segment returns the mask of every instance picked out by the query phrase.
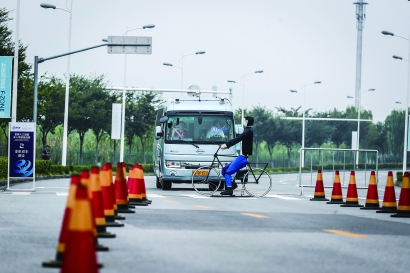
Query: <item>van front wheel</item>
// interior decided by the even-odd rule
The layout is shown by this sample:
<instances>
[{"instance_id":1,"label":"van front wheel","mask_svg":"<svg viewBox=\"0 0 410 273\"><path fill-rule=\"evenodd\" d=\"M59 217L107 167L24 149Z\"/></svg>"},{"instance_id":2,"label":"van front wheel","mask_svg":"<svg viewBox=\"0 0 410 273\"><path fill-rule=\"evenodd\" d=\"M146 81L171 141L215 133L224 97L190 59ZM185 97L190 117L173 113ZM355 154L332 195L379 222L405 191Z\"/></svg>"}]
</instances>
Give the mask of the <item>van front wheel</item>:
<instances>
[{"instance_id":1,"label":"van front wheel","mask_svg":"<svg viewBox=\"0 0 410 273\"><path fill-rule=\"evenodd\" d=\"M156 177L156 188L160 189L161 187L162 189L162 185L159 177Z\"/></svg>"},{"instance_id":2,"label":"van front wheel","mask_svg":"<svg viewBox=\"0 0 410 273\"><path fill-rule=\"evenodd\" d=\"M172 181L167 181L169 180L162 179L162 189L165 190L170 190L172 186Z\"/></svg>"}]
</instances>

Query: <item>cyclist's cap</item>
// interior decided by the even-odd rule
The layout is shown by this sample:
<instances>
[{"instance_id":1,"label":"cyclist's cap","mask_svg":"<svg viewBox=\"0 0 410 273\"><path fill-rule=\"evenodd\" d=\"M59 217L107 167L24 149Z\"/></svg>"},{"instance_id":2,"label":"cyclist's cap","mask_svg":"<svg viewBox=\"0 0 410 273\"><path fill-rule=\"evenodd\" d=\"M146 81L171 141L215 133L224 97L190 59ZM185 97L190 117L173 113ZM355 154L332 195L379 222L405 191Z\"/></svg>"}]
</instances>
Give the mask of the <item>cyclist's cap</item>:
<instances>
[{"instance_id":1,"label":"cyclist's cap","mask_svg":"<svg viewBox=\"0 0 410 273\"><path fill-rule=\"evenodd\" d=\"M254 118L251 116L246 116L245 119L246 120L248 121L247 125L250 126L252 126L254 123Z\"/></svg>"}]
</instances>

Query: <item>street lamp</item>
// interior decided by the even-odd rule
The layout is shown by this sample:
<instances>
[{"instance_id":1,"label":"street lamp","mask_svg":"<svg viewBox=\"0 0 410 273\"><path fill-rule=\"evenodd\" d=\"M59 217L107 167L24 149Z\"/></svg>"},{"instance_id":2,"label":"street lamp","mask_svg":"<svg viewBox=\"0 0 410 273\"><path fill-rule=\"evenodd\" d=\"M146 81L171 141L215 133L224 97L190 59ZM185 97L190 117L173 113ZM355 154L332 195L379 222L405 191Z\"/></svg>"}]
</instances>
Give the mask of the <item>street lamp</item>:
<instances>
[{"instance_id":1,"label":"street lamp","mask_svg":"<svg viewBox=\"0 0 410 273\"><path fill-rule=\"evenodd\" d=\"M405 123L403 153L403 174L406 170L407 160L407 151L408 131L408 115L409 101L410 81L410 75L409 77L410 71L410 36L407 38L400 36L388 31L382 31L382 34L391 36L395 36L404 39L408 41L409 48L408 53L409 56L407 61L408 63L407 81L406 100L405 119ZM394 55L393 54L393 58L396 59L400 60L404 60L404 59L398 56Z\"/></svg>"},{"instance_id":2,"label":"street lamp","mask_svg":"<svg viewBox=\"0 0 410 273\"><path fill-rule=\"evenodd\" d=\"M359 104L358 111L358 119L357 136L357 149L359 149L360 131L360 124L361 106L361 95L359 92L358 96L360 97L355 99L358 100L358 106ZM357 165L359 162L359 152L357 152L356 163ZM367 90L370 92L376 91L374 90L376 89L372 88ZM354 99L353 98L352 96L348 96L346 97Z\"/></svg>"},{"instance_id":3,"label":"street lamp","mask_svg":"<svg viewBox=\"0 0 410 273\"><path fill-rule=\"evenodd\" d=\"M321 81L315 81L315 82L308 84L306 84L302 87L303 91L303 104L302 121L302 150L305 146L305 87L311 85L317 84L321 84ZM303 150L301 155L302 159L302 167L304 167L304 152ZM294 93L298 93L298 91L296 90L290 90L290 92Z\"/></svg>"},{"instance_id":4,"label":"street lamp","mask_svg":"<svg viewBox=\"0 0 410 273\"><path fill-rule=\"evenodd\" d=\"M181 91L183 88L183 58L187 56L194 55L201 55L207 53L204 51L199 51L197 52L185 55L181 55L183 56L178 60L178 65L181 61L181 66L176 66L170 63L163 63L164 66L168 66L178 68L181 70Z\"/></svg>"},{"instance_id":5,"label":"street lamp","mask_svg":"<svg viewBox=\"0 0 410 273\"><path fill-rule=\"evenodd\" d=\"M16 19L15 40L14 50L13 71L13 82L12 103L12 110L11 121L16 123L17 119L17 96L18 74L19 52L19 37L20 5L20 0L17 0L16 11Z\"/></svg>"},{"instance_id":6,"label":"street lamp","mask_svg":"<svg viewBox=\"0 0 410 273\"><path fill-rule=\"evenodd\" d=\"M245 76L247 75L257 73L255 74L262 73L263 73L263 70L256 70L256 71L248 73L243 74L241 78L242 79L242 83L237 83L237 82L232 80L228 80L227 82L232 83L236 83L242 85L243 88L242 99L241 123L242 127L244 124L244 103L245 85Z\"/></svg>"},{"instance_id":7,"label":"street lamp","mask_svg":"<svg viewBox=\"0 0 410 273\"><path fill-rule=\"evenodd\" d=\"M120 162L124 162L124 153L125 133L125 106L126 106L125 102L126 96L125 97L126 89L126 81L127 61L127 54L124 54L124 81L122 97L122 108L121 115L122 113L121 120L122 118L121 125L121 134L120 155ZM126 35L129 32L134 30L150 28L154 28L156 26L152 24L148 24L150 25L145 25L141 27L134 28L129 30L128 31L126 26L126 32L124 32L122 36Z\"/></svg>"},{"instance_id":8,"label":"street lamp","mask_svg":"<svg viewBox=\"0 0 410 273\"><path fill-rule=\"evenodd\" d=\"M68 114L69 96L69 92L70 70L70 55L68 55L67 58L67 70L66 81L65 104L64 113L63 136L62 159L62 166L66 166L67 145L68 123ZM49 8L54 9L59 9L69 13L69 27L68 48L68 52L72 51L71 50L71 41L72 19L72 12L73 0L71 0L70 5L70 9L65 9L57 7L54 5L43 3L40 5L42 8L49 9Z\"/></svg>"}]
</instances>

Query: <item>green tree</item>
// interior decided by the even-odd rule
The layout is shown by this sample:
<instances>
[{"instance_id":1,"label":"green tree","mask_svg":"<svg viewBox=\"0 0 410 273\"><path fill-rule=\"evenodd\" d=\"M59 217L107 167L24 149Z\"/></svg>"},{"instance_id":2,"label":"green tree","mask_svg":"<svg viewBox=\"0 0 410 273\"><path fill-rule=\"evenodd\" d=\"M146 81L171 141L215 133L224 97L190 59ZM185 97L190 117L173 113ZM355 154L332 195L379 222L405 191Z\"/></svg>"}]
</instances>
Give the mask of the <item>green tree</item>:
<instances>
[{"instance_id":1,"label":"green tree","mask_svg":"<svg viewBox=\"0 0 410 273\"><path fill-rule=\"evenodd\" d=\"M281 125L280 120L280 118L278 117L271 116L261 124L261 127L264 128L260 133L261 137L266 143L270 159L270 165L273 169L274 166L273 161L273 151L276 144L280 141L281 137L282 130L280 126Z\"/></svg>"},{"instance_id":2,"label":"green tree","mask_svg":"<svg viewBox=\"0 0 410 273\"><path fill-rule=\"evenodd\" d=\"M385 121L385 125L387 132L387 138L389 147L390 155L395 161L402 160L402 155L404 143L404 134L405 110L393 110L390 115L386 117Z\"/></svg>"},{"instance_id":3,"label":"green tree","mask_svg":"<svg viewBox=\"0 0 410 273\"><path fill-rule=\"evenodd\" d=\"M302 131L301 121L292 120L280 119L280 125L281 131L280 138L279 142L286 147L287 151L288 159L288 167L292 166L291 165L291 154L292 148L295 144L300 142ZM288 110L279 106L277 109L284 117L295 117L299 116L298 111L300 107L296 109L292 108Z\"/></svg>"},{"instance_id":4,"label":"green tree","mask_svg":"<svg viewBox=\"0 0 410 273\"><path fill-rule=\"evenodd\" d=\"M55 134L55 129L58 125L63 124L64 112L60 110L64 109L65 91L65 83L60 79L53 76L49 77L45 76L42 76L38 85L38 111L37 124L40 125L40 129L42 134L42 143L44 148L47 142L47 135L50 133Z\"/></svg>"},{"instance_id":5,"label":"green tree","mask_svg":"<svg viewBox=\"0 0 410 273\"><path fill-rule=\"evenodd\" d=\"M253 125L253 141L255 145L255 150L256 162L257 166L259 162L259 147L262 141L264 141L263 136L263 131L268 130L269 130L265 123L271 116L272 118L272 114L268 109L267 111L266 107L257 106L252 109L246 116L249 115L253 117L255 121Z\"/></svg>"},{"instance_id":6,"label":"green tree","mask_svg":"<svg viewBox=\"0 0 410 273\"><path fill-rule=\"evenodd\" d=\"M157 93L151 92L143 92L139 97L137 103L137 114L143 122L139 127L137 131L136 130L136 135L140 140L143 156L143 163L146 163L145 150L146 144L149 139L152 139L152 134L155 125L156 113L154 105L160 102Z\"/></svg>"},{"instance_id":7,"label":"green tree","mask_svg":"<svg viewBox=\"0 0 410 273\"><path fill-rule=\"evenodd\" d=\"M0 8L0 56L14 56L14 48L15 44L12 39L12 31L8 27L8 22L12 20L9 16L10 11L9 11L4 8ZM19 43L19 47L18 78L18 88L17 86L18 94L18 105L20 105L19 97L24 96L25 90L24 85L25 81L30 74L31 65L25 62L26 57L26 53L27 47L20 42ZM7 127L11 119L0 119L0 126L4 134L7 136ZM19 114L19 111L25 111L19 108L17 113ZM19 115L18 115L16 120L22 121L18 119Z\"/></svg>"},{"instance_id":8,"label":"green tree","mask_svg":"<svg viewBox=\"0 0 410 273\"><path fill-rule=\"evenodd\" d=\"M106 101L107 101L106 83L103 75L87 77L78 75L70 75L70 93L68 129L69 132L76 130L79 135L80 144L79 164L83 164L83 147L85 134L94 127L94 133L100 133L96 127L95 123L100 125L99 120L104 118L104 116L110 116L111 107L107 107ZM96 149L98 150L98 144Z\"/></svg>"},{"instance_id":9,"label":"green tree","mask_svg":"<svg viewBox=\"0 0 410 273\"><path fill-rule=\"evenodd\" d=\"M324 143L330 141L336 129L334 125L325 120L305 120L306 131L305 132L305 147L314 147L316 144L318 148ZM308 114L308 117L322 118L326 118L330 116L330 114L326 112L318 112L320 113L315 113L311 115Z\"/></svg>"}]
</instances>

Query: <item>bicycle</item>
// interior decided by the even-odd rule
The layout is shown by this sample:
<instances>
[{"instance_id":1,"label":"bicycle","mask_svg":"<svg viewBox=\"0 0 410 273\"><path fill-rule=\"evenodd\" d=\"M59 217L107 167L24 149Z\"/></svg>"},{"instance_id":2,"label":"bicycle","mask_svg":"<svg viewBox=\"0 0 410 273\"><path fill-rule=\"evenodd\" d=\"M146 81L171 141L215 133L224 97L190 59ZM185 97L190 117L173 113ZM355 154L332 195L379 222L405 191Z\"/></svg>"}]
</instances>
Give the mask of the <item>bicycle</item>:
<instances>
[{"instance_id":1,"label":"bicycle","mask_svg":"<svg viewBox=\"0 0 410 273\"><path fill-rule=\"evenodd\" d=\"M198 167L195 171L192 171L192 185L195 191L202 195L211 196L219 189L223 188L220 171L218 170L223 168L223 164L219 160L218 156L231 157L238 157L236 156L223 155L217 154L221 147L219 147L215 154L211 165ZM241 196L244 196L245 191L249 196L256 197L263 197L271 190L272 184L272 180L270 175L266 170L268 163L258 163L266 165L262 168L252 168L249 162L247 162L246 169L246 173L242 176L243 171L238 171L232 181L238 180L241 181L242 186L239 190L241 191Z\"/></svg>"}]
</instances>

